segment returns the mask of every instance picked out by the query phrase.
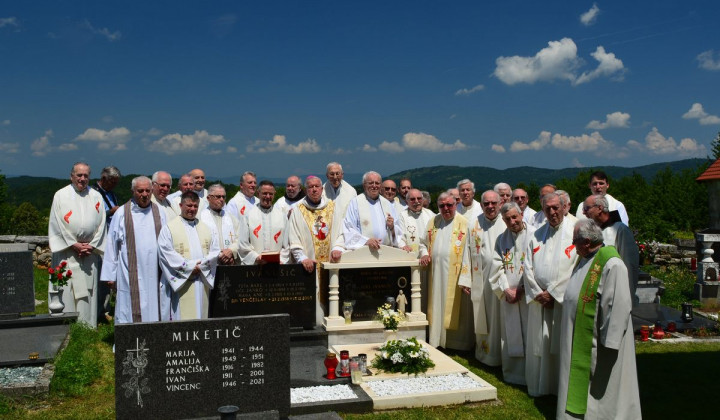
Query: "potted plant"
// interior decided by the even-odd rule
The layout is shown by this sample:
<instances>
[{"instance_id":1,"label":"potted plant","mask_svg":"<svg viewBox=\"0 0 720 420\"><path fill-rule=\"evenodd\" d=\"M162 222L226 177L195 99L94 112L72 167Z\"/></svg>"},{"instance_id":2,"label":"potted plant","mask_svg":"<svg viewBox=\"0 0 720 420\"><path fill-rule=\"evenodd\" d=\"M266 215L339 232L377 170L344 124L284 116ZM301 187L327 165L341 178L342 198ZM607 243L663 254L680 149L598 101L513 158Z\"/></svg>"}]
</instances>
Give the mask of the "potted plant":
<instances>
[{"instance_id":1,"label":"potted plant","mask_svg":"<svg viewBox=\"0 0 720 420\"><path fill-rule=\"evenodd\" d=\"M385 342L395 339L400 322L404 320L403 314L393 309L391 303L386 303L377 309L378 321L382 323L384 328Z\"/></svg>"},{"instance_id":2,"label":"potted plant","mask_svg":"<svg viewBox=\"0 0 720 420\"><path fill-rule=\"evenodd\" d=\"M49 280L52 286L49 288L50 300L48 307L51 315L61 315L65 306L61 299L62 295L63 287L67 285L69 280L72 276L72 271L67 269L67 261L61 261L59 265L53 268L53 267L48 268Z\"/></svg>"}]
</instances>

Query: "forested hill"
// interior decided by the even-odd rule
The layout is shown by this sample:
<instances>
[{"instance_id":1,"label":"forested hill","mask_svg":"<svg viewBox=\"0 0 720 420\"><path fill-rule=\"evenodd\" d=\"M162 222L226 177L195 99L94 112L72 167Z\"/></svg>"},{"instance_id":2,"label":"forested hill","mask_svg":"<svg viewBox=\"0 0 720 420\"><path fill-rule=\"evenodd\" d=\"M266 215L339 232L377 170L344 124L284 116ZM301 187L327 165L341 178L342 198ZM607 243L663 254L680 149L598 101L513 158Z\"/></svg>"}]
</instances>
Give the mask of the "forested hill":
<instances>
[{"instance_id":1,"label":"forested hill","mask_svg":"<svg viewBox=\"0 0 720 420\"><path fill-rule=\"evenodd\" d=\"M468 178L475 183L476 191L481 191L492 188L497 182L506 182L513 186L522 183L526 185L534 184L540 186L547 183L556 183L562 179L574 179L580 172L587 172L590 168L586 167L582 168L546 169L526 166L506 169L502 170L486 167L435 166L406 170L391 175L388 177L396 180L404 177L410 178L414 186L427 189L433 186L441 186L445 189L455 185L461 179ZM688 159L676 161L653 164L630 168L615 166L603 166L593 167L594 170L604 170L611 179L619 179L636 173L649 181L659 172L669 167L674 173L686 169L696 169L702 164L707 162L707 159Z\"/></svg>"}]
</instances>

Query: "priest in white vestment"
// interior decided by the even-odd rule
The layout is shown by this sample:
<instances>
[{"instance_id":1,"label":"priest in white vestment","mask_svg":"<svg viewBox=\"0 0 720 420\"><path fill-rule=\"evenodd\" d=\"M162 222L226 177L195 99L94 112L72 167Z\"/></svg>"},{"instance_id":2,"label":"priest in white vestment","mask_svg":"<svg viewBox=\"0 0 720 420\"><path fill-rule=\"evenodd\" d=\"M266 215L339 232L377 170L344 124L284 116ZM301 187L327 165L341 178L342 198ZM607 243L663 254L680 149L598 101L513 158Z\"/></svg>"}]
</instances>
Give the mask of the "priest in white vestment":
<instances>
[{"instance_id":1,"label":"priest in white vestment","mask_svg":"<svg viewBox=\"0 0 720 420\"><path fill-rule=\"evenodd\" d=\"M250 208L240 222L243 227L243 235L239 241L239 253L243 265L250 265L264 263L263 253L278 254L285 252L283 247L286 239L287 214L279 205L272 205L276 189L271 181L265 180L259 183L259 201L257 205ZM288 258L284 254L277 257L283 262L287 262Z\"/></svg>"},{"instance_id":2,"label":"priest in white vestment","mask_svg":"<svg viewBox=\"0 0 720 420\"><path fill-rule=\"evenodd\" d=\"M200 169L193 169L188 173L193 177L194 185L193 190L198 196L202 200L207 198L208 191L204 188L206 181L206 179L204 171Z\"/></svg>"},{"instance_id":3,"label":"priest in white vestment","mask_svg":"<svg viewBox=\"0 0 720 420\"><path fill-rule=\"evenodd\" d=\"M593 220L601 227L605 246L614 246L622 259L628 271L630 294L633 301L633 305L637 305L639 302L636 291L639 274L639 250L633 234L629 227L620 220L619 213L609 211L609 207L607 199L607 195L594 195L587 198L584 203L583 210L586 217Z\"/></svg>"},{"instance_id":4,"label":"priest in white vestment","mask_svg":"<svg viewBox=\"0 0 720 420\"><path fill-rule=\"evenodd\" d=\"M288 245L291 256L291 261L302 264L306 271L311 272L315 270L316 264L326 262L336 262L340 260L343 250L341 233L343 220L340 214L335 214L335 203L322 195L323 188L321 180L314 176L310 176L305 180L306 197L298 203L291 213L288 223ZM316 275L316 324L321 325L326 312L321 294L319 279Z\"/></svg>"},{"instance_id":5,"label":"priest in white vestment","mask_svg":"<svg viewBox=\"0 0 720 420\"><path fill-rule=\"evenodd\" d=\"M218 263L224 265L230 265L239 264L239 240L243 235L247 235L245 227L234 217L225 210L226 190L221 184L213 184L208 189L207 197L209 206L200 213L199 219L208 225L217 237L219 242L220 252L218 258Z\"/></svg>"},{"instance_id":6,"label":"priest in white vestment","mask_svg":"<svg viewBox=\"0 0 720 420\"><path fill-rule=\"evenodd\" d=\"M327 180L323 187L323 196L334 203L335 212L342 218L344 218L347 206L351 200L357 196L357 191L347 182L343 179L344 173L341 165L336 162L330 162L327 166L326 176Z\"/></svg>"},{"instance_id":7,"label":"priest in white vestment","mask_svg":"<svg viewBox=\"0 0 720 420\"><path fill-rule=\"evenodd\" d=\"M627 226L629 226L629 218L624 204L606 192L610 186L607 175L602 171L597 171L592 173L589 185L592 195L603 195L608 202L608 207L609 211L617 211L622 222ZM575 215L579 221L587 217L583 213L584 202L581 202L578 207Z\"/></svg>"},{"instance_id":8,"label":"priest in white vestment","mask_svg":"<svg viewBox=\"0 0 720 420\"><path fill-rule=\"evenodd\" d=\"M233 198L227 203L226 210L232 215L242 222L250 208L256 205L257 201L255 194L257 187L257 182L255 174L249 171L245 171L241 176L239 190Z\"/></svg>"},{"instance_id":9,"label":"priest in white vestment","mask_svg":"<svg viewBox=\"0 0 720 420\"><path fill-rule=\"evenodd\" d=\"M274 204L275 206L279 206L288 218L292 207L305 197L305 192L302 187L301 181L299 177L295 175L292 175L286 179L285 190L284 196L279 198Z\"/></svg>"},{"instance_id":10,"label":"priest in white vestment","mask_svg":"<svg viewBox=\"0 0 720 420\"><path fill-rule=\"evenodd\" d=\"M626 267L613 247L603 245L603 236L598 226L591 219L577 222L574 231L574 242L581 257L571 276L564 295L561 329L560 363L557 414L557 419L611 419L632 420L641 418L641 412L631 311L632 307Z\"/></svg>"},{"instance_id":11,"label":"priest in white vestment","mask_svg":"<svg viewBox=\"0 0 720 420\"><path fill-rule=\"evenodd\" d=\"M457 188L460 199L460 202L457 207L457 213L465 217L472 227L475 223L475 222L483 212L481 203L474 199L475 191L474 183L468 179L463 179L457 183Z\"/></svg>"},{"instance_id":12,"label":"priest in white vestment","mask_svg":"<svg viewBox=\"0 0 720 420\"><path fill-rule=\"evenodd\" d=\"M487 190L481 196L481 203L483 207L483 212L474 223L471 232L471 260L472 264L473 292L471 296L472 306L472 315L474 320L475 356L477 360L489 366L501 366L501 309L499 301L493 292L490 283L492 264L497 238L507 229L499 213L501 202L500 196L494 190Z\"/></svg>"},{"instance_id":13,"label":"priest in white vestment","mask_svg":"<svg viewBox=\"0 0 720 420\"><path fill-rule=\"evenodd\" d=\"M158 244L157 239L162 227L166 223L165 214L158 206L151 201L152 182L148 177L141 176L133 179L131 185L133 198L122 206L114 215L108 231L101 275L100 279L117 290L114 320L116 324L160 321L168 318L161 319L160 298L166 291L161 289L158 255Z\"/></svg>"},{"instance_id":14,"label":"priest in white vestment","mask_svg":"<svg viewBox=\"0 0 720 420\"><path fill-rule=\"evenodd\" d=\"M433 346L464 350L471 349L475 341L465 333L467 323L472 327L472 318L461 316L461 296L469 295L472 284L468 244L469 244L469 229L467 220L461 215L456 214L456 202L453 196L445 192L440 194L437 201L440 214L431 219L426 228L427 233L420 248L420 266L430 266L431 274L429 284L428 308L429 334L428 342Z\"/></svg>"},{"instance_id":15,"label":"priest in white vestment","mask_svg":"<svg viewBox=\"0 0 720 420\"><path fill-rule=\"evenodd\" d=\"M412 188L412 184L410 178L403 178L399 180L398 195L398 201L403 210L407 208L409 204L407 200L407 194Z\"/></svg>"},{"instance_id":16,"label":"priest in white vestment","mask_svg":"<svg viewBox=\"0 0 720 420\"><path fill-rule=\"evenodd\" d=\"M435 213L423 207L423 196L420 190L414 189L410 189L405 195L408 205L406 209L401 212L399 221L400 229L403 232L405 244L405 250L413 253L419 257L419 249L421 244L427 233L426 228L430 220L435 217ZM420 272L421 290L421 309L423 313L427 313L428 281L429 274L427 269Z\"/></svg>"},{"instance_id":17,"label":"priest in white vestment","mask_svg":"<svg viewBox=\"0 0 720 420\"><path fill-rule=\"evenodd\" d=\"M67 261L67 269L73 272L68 284L62 288L62 300L65 306L63 312L79 312L78 321L83 322L93 327L97 327L97 297L99 270L104 248L104 241L106 234L106 218L101 195L96 191L88 187L90 168L86 163L75 163L71 171L71 184L55 192L50 213L48 235L50 249L52 253L52 265L57 266L62 261ZM54 288L53 284L49 282L49 288Z\"/></svg>"},{"instance_id":18,"label":"priest in white vestment","mask_svg":"<svg viewBox=\"0 0 720 420\"><path fill-rule=\"evenodd\" d=\"M363 184L364 192L351 200L347 207L343 223L343 232L345 249L353 250L365 246L375 249L379 249L380 245L385 245L400 248L405 246L404 239L399 227L397 214L395 210L395 206L384 197L380 195L380 190L382 179L379 173L370 171L363 175Z\"/></svg>"},{"instance_id":19,"label":"priest in white vestment","mask_svg":"<svg viewBox=\"0 0 720 420\"><path fill-rule=\"evenodd\" d=\"M537 212L528 206L529 198L528 194L523 188L518 188L513 190L512 197L512 201L518 204L519 208L520 207L523 220L527 225L532 225L533 218L536 213Z\"/></svg>"},{"instance_id":20,"label":"priest in white vestment","mask_svg":"<svg viewBox=\"0 0 720 420\"><path fill-rule=\"evenodd\" d=\"M524 273L525 294L528 305L528 321L526 355L526 380L529 396L539 396L557 393L558 380L559 330L565 288L578 258L573 243L573 225L563 214L563 202L561 196L555 193L549 193L543 196L542 203L547 222L537 230L530 240L526 254Z\"/></svg>"},{"instance_id":21,"label":"priest in white vestment","mask_svg":"<svg viewBox=\"0 0 720 420\"><path fill-rule=\"evenodd\" d=\"M525 352L527 336L527 320L528 308L524 294L524 286L522 280L528 244L535 231L533 227L524 222L520 207L515 201L503 205L500 210L501 216L507 228L497 239L490 272L490 284L495 296L499 299L500 305L501 355L503 376L504 382L525 385Z\"/></svg>"},{"instance_id":22,"label":"priest in white vestment","mask_svg":"<svg viewBox=\"0 0 720 420\"><path fill-rule=\"evenodd\" d=\"M181 176L179 183L179 191L168 196L168 198L175 213L179 215L181 213L180 209L180 205L181 195L186 192L191 191L196 192L196 196L198 191L195 191L195 180L194 176L189 173ZM207 199L198 195L199 199L199 206L198 213L207 207L208 205Z\"/></svg>"},{"instance_id":23,"label":"priest in white vestment","mask_svg":"<svg viewBox=\"0 0 720 420\"><path fill-rule=\"evenodd\" d=\"M172 186L172 179L170 173L163 171L156 171L152 176L152 189L153 187L151 201L161 209L165 216L164 220L167 222L178 216L178 215L168 199L168 194Z\"/></svg>"},{"instance_id":24,"label":"priest in white vestment","mask_svg":"<svg viewBox=\"0 0 720 420\"><path fill-rule=\"evenodd\" d=\"M541 210L535 213L530 224L537 230L546 222L545 212ZM539 194L541 200L544 195L551 192L554 192L558 189L552 184L546 184L540 188Z\"/></svg>"},{"instance_id":25,"label":"priest in white vestment","mask_svg":"<svg viewBox=\"0 0 720 420\"><path fill-rule=\"evenodd\" d=\"M196 218L200 199L194 192L188 191L181 196L181 215L166 224L162 229L158 240L160 265L162 272L162 281L167 292L163 298L161 312L169 311L169 320L204 319L208 317L209 293L214 284L215 271L220 250L217 237L207 225Z\"/></svg>"}]
</instances>

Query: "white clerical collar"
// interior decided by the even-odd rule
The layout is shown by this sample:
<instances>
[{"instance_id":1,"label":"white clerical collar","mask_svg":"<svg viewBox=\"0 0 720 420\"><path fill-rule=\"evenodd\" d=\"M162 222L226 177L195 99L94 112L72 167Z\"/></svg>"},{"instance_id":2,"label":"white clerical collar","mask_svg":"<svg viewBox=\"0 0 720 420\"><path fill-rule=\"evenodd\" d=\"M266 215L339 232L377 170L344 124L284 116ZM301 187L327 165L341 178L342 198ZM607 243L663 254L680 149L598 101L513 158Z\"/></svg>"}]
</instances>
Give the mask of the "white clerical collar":
<instances>
[{"instance_id":1,"label":"white clerical collar","mask_svg":"<svg viewBox=\"0 0 720 420\"><path fill-rule=\"evenodd\" d=\"M182 215L180 216L183 222L189 225L194 227L197 224L198 220L199 219L193 219L191 220L185 219Z\"/></svg>"},{"instance_id":2,"label":"white clerical collar","mask_svg":"<svg viewBox=\"0 0 720 420\"><path fill-rule=\"evenodd\" d=\"M380 195L375 199L370 198L368 194L366 193L364 193L366 198L369 203L373 204L377 202L381 199L382 196Z\"/></svg>"}]
</instances>

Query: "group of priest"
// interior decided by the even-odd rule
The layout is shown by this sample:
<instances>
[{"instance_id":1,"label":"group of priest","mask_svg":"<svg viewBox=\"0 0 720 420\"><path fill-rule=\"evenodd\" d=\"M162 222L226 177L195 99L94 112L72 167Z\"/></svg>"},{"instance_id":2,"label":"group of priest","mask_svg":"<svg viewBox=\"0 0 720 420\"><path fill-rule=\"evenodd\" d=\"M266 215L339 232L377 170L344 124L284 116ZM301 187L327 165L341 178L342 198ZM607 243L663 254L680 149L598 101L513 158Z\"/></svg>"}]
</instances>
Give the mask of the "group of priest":
<instances>
[{"instance_id":1,"label":"group of priest","mask_svg":"<svg viewBox=\"0 0 720 420\"><path fill-rule=\"evenodd\" d=\"M77 162L71 170L71 184L56 193L51 210L49 233L54 265L64 260L75 274L62 294L68 312L79 312L79 320L95 326L98 314L98 278L117 291L115 323L205 318L217 264L262 264L276 257L281 263L298 263L311 273L318 263L341 260L343 253L366 246L372 249L390 245L416 254L421 265L428 267L421 292L427 296L430 345L463 350L475 350L476 359L490 366L501 366L506 382L527 385L530 396L559 395L558 416L640 417L631 317L637 278L638 253L623 204L607 194L608 178L603 172L591 174L591 195L581 203L573 217L569 195L549 184L541 189L542 211L529 209L527 192L501 182L475 200L475 185L467 178L437 197L439 215L427 209L428 194L413 188L409 179L402 179L399 186L372 170L363 175L361 195L343 179L342 165L332 161L327 167L325 184L317 176L306 177L303 188L297 175L287 178L285 195L273 203L276 188L270 180L258 183L254 172L243 173L238 193L228 201L223 185L205 186L205 173L197 168L179 178L179 190L171 195L172 179L168 172L158 171L150 178L142 176L132 179L132 200L119 206L112 190L120 175L114 167L105 168L98 184L89 189L90 167ZM318 301L316 322L321 323L325 312Z\"/></svg>"}]
</instances>

